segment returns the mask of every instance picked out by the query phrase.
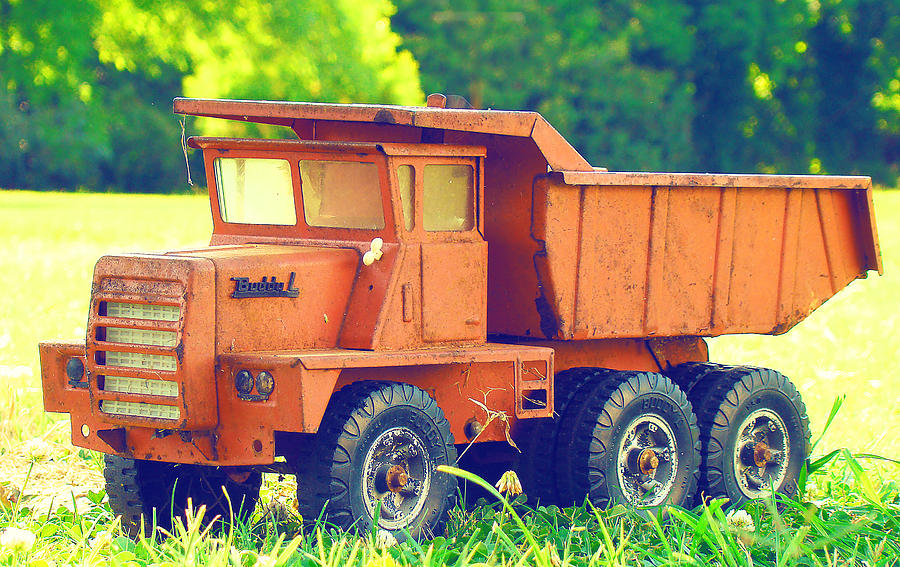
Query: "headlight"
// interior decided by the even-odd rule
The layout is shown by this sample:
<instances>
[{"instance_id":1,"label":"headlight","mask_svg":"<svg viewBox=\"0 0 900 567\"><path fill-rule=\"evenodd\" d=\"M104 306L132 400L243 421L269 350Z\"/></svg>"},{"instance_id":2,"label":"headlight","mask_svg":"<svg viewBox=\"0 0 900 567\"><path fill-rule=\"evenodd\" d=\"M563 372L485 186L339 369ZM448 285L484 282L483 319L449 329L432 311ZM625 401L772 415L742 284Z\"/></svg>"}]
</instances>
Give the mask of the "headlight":
<instances>
[{"instance_id":1,"label":"headlight","mask_svg":"<svg viewBox=\"0 0 900 567\"><path fill-rule=\"evenodd\" d=\"M235 389L241 394L248 395L253 386L253 376L248 370L240 370L235 376Z\"/></svg>"},{"instance_id":2,"label":"headlight","mask_svg":"<svg viewBox=\"0 0 900 567\"><path fill-rule=\"evenodd\" d=\"M81 380L84 375L84 365L81 359L76 357L73 357L68 360L66 364L66 374L70 381L77 382Z\"/></svg>"},{"instance_id":3,"label":"headlight","mask_svg":"<svg viewBox=\"0 0 900 567\"><path fill-rule=\"evenodd\" d=\"M263 371L257 376L256 385L258 393L267 397L273 392L275 386L274 381L274 377L269 372Z\"/></svg>"}]
</instances>

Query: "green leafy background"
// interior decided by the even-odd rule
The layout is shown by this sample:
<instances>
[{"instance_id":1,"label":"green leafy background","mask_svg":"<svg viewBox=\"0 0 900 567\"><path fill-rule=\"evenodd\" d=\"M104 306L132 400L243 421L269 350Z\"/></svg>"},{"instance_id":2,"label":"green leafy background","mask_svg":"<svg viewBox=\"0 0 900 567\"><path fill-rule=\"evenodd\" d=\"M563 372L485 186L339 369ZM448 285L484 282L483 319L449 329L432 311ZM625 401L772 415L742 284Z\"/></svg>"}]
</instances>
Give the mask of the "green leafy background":
<instances>
[{"instance_id":1,"label":"green leafy background","mask_svg":"<svg viewBox=\"0 0 900 567\"><path fill-rule=\"evenodd\" d=\"M353 1L235 0L176 2L157 0L0 0L0 187L175 192L186 190L178 119L170 113L174 96L407 104L423 104L426 92L464 95L477 107L540 111L595 165L617 170L637 170L869 174L881 183L895 186L900 169L900 4L894 0L655 0L612 0L604 2L509 0L395 0ZM193 133L226 134L240 132L237 126L209 121L189 125Z\"/></svg>"}]
</instances>

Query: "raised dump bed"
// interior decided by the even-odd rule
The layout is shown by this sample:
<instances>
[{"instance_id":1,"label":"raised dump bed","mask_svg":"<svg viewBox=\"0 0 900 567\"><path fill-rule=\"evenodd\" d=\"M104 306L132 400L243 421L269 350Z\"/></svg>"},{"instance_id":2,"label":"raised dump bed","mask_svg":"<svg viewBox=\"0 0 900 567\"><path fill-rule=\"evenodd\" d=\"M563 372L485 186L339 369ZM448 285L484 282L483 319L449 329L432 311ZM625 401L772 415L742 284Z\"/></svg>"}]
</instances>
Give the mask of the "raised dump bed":
<instances>
[{"instance_id":1,"label":"raised dump bed","mask_svg":"<svg viewBox=\"0 0 900 567\"><path fill-rule=\"evenodd\" d=\"M734 333L783 334L854 279L866 277L868 270L882 271L874 222L870 179L861 177L623 173L565 171L552 173L536 181L533 202L532 236L544 244L535 259L542 295L541 326L544 333L562 339L663 336L712 336Z\"/></svg>"}]
</instances>

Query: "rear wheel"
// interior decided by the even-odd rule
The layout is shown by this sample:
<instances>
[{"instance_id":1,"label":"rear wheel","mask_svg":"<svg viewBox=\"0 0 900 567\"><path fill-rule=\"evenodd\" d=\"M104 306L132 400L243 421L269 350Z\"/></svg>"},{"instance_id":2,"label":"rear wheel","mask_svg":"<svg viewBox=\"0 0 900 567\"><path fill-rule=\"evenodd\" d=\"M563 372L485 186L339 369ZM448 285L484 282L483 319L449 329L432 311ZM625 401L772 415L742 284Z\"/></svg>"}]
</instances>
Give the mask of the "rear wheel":
<instances>
[{"instance_id":1,"label":"rear wheel","mask_svg":"<svg viewBox=\"0 0 900 567\"><path fill-rule=\"evenodd\" d=\"M336 393L328 407L316 438L317 450L312 463L298 463L298 487L308 487L298 494L302 514L312 521L324 510L326 520L346 529L354 526L362 532L371 529L378 515L378 528L390 531L400 540L409 532L413 537L430 536L441 532L448 512L456 502L456 480L453 476L437 471L439 465L455 465L456 451L448 422L434 400L419 388L406 384L378 382L353 384Z\"/></svg>"},{"instance_id":2,"label":"rear wheel","mask_svg":"<svg viewBox=\"0 0 900 567\"><path fill-rule=\"evenodd\" d=\"M143 516L144 535L149 536L153 525L171 531L173 518L184 518L189 499L194 507L206 506L204 518L211 522L217 515L226 522L232 520L231 512L238 517L248 517L254 509L258 499L262 475L252 471L243 482L234 482L221 468L130 459L114 455L105 455L104 474L110 506L114 513L121 516L123 528L134 537L140 534Z\"/></svg>"},{"instance_id":3,"label":"rear wheel","mask_svg":"<svg viewBox=\"0 0 900 567\"><path fill-rule=\"evenodd\" d=\"M748 500L768 496L772 490L788 496L797 495L800 471L807 456L810 437L809 421L803 401L793 384L782 374L770 369L741 366L715 366L706 364L699 367L705 376L691 390L690 394L698 414L703 452L700 489L706 497L727 497L733 505L739 505Z\"/></svg>"},{"instance_id":4,"label":"rear wheel","mask_svg":"<svg viewBox=\"0 0 900 567\"><path fill-rule=\"evenodd\" d=\"M521 451L517 468L526 496L532 505L564 504L560 498L559 488L564 484L556 470L555 463L566 456L557 454L559 445L558 438L563 416L571 405L576 394L585 384L604 379L611 371L593 368L573 368L560 372L555 376L554 387L554 412L551 418L529 419L520 421L516 433L516 442Z\"/></svg>"},{"instance_id":5,"label":"rear wheel","mask_svg":"<svg viewBox=\"0 0 900 567\"><path fill-rule=\"evenodd\" d=\"M561 498L564 504L579 503L586 495L595 505L604 506L613 501L633 506L685 505L693 496L699 474L699 434L695 416L685 394L665 376L648 372L612 372L604 379L584 385L575 396L576 401L567 410L559 433L556 466Z\"/></svg>"}]
</instances>

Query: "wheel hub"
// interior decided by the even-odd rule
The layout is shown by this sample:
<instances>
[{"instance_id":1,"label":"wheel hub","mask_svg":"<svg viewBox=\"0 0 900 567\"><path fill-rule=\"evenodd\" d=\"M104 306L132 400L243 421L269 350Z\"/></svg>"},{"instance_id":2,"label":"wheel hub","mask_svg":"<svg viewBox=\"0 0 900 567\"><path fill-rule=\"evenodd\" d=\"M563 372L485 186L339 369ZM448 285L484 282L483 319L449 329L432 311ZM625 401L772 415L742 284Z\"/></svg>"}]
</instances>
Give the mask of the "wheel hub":
<instances>
[{"instance_id":1,"label":"wheel hub","mask_svg":"<svg viewBox=\"0 0 900 567\"><path fill-rule=\"evenodd\" d=\"M659 459L656 454L652 449L644 449L641 453L638 460L640 472L646 475L650 475L654 474L659 465Z\"/></svg>"},{"instance_id":2,"label":"wheel hub","mask_svg":"<svg viewBox=\"0 0 900 567\"><path fill-rule=\"evenodd\" d=\"M384 431L372 443L363 460L362 498L369 515L374 519L377 508L380 516L379 527L391 530L409 528L424 506L433 473L431 461L427 455L424 442L417 433L406 427L396 427Z\"/></svg>"},{"instance_id":3,"label":"wheel hub","mask_svg":"<svg viewBox=\"0 0 900 567\"><path fill-rule=\"evenodd\" d=\"M678 455L674 434L667 422L657 415L645 414L632 421L628 426L619 447L617 468L620 486L627 501L633 505L642 505L655 506L664 502L672 488L678 464Z\"/></svg>"},{"instance_id":4,"label":"wheel hub","mask_svg":"<svg viewBox=\"0 0 900 567\"><path fill-rule=\"evenodd\" d=\"M405 469L402 465L392 465L384 474L384 484L389 492L397 493L400 492L407 484L409 480L409 477Z\"/></svg>"},{"instance_id":5,"label":"wheel hub","mask_svg":"<svg viewBox=\"0 0 900 567\"><path fill-rule=\"evenodd\" d=\"M743 494L749 498L757 498L767 493L773 488L777 490L786 477L789 460L789 440L784 422L775 412L767 409L761 409L753 412L743 421L738 429L734 449L734 463L736 479Z\"/></svg>"}]
</instances>

